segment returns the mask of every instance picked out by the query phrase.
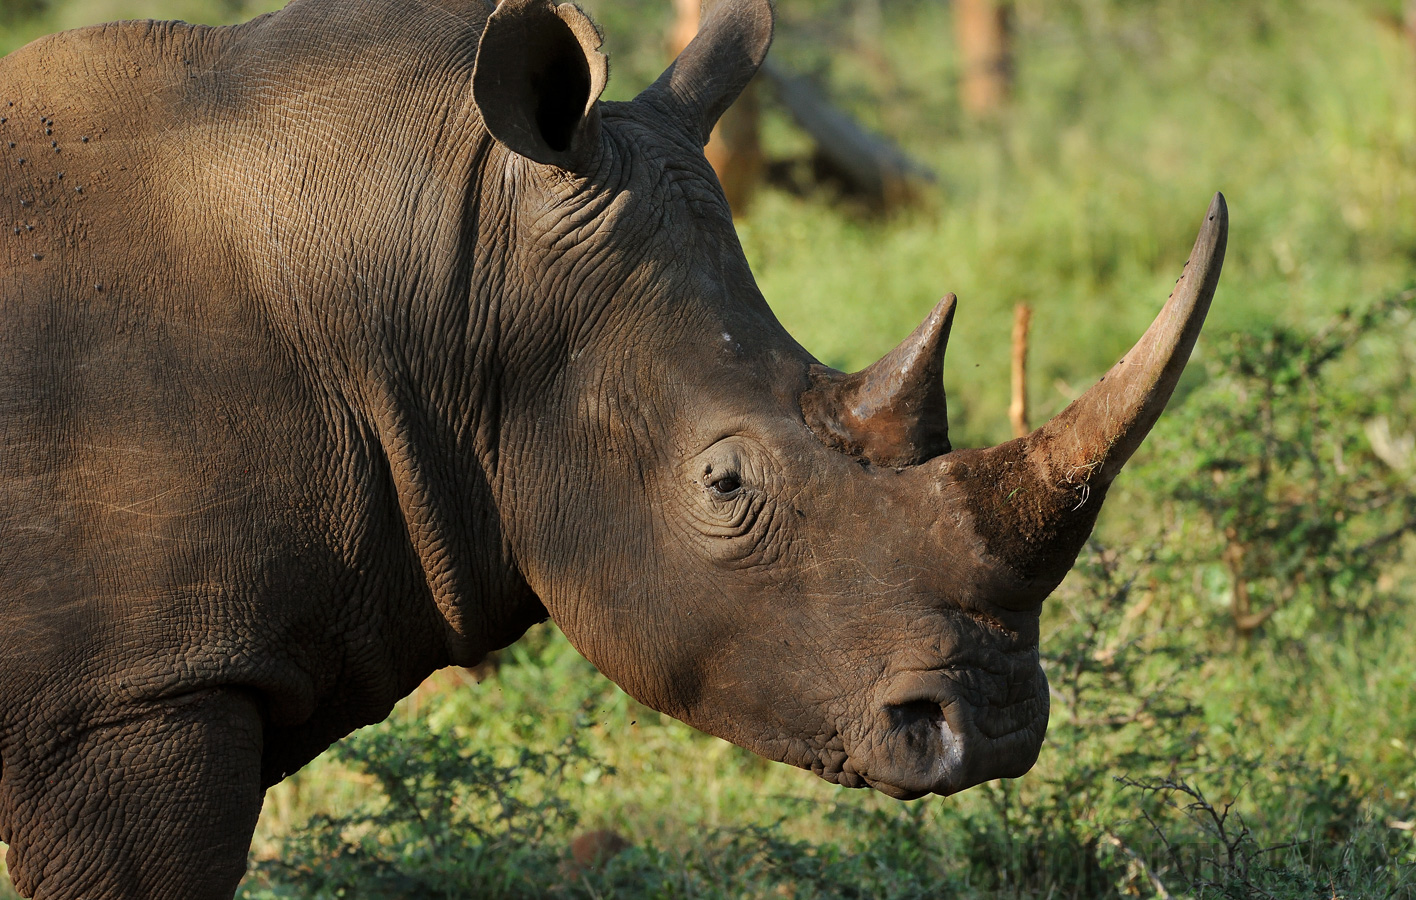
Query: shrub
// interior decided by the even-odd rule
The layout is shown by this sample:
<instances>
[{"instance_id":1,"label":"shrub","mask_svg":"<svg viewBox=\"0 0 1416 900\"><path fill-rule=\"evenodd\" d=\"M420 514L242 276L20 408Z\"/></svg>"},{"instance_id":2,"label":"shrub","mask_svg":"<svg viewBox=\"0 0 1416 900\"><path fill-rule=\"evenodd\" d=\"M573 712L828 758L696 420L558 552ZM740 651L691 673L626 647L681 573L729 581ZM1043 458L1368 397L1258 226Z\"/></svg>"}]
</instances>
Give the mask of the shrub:
<instances>
[{"instance_id":1,"label":"shrub","mask_svg":"<svg viewBox=\"0 0 1416 900\"><path fill-rule=\"evenodd\" d=\"M1298 638L1311 628L1331 628L1337 617L1374 614L1395 599L1388 570L1402 548L1401 538L1416 529L1416 458L1409 429L1416 424L1416 323L1416 290L1408 290L1360 311L1346 311L1315 332L1283 326L1225 337L1207 357L1207 381L1172 414L1166 430L1180 439L1148 467L1140 480L1147 490L1171 500L1187 534L1167 543L1167 565L1159 580L1183 590L1196 581L1190 573L1224 577L1199 580L1203 591L1226 594L1229 619L1236 633L1247 638L1272 618L1279 635Z\"/></svg>"},{"instance_id":2,"label":"shrub","mask_svg":"<svg viewBox=\"0 0 1416 900\"><path fill-rule=\"evenodd\" d=\"M455 729L435 730L417 720L389 722L366 729L335 747L336 759L365 773L376 796L353 812L342 816L317 816L287 836L279 858L259 861L244 897L457 897L510 898L543 896L558 882L562 858L552 841L564 837L577 822L571 773L591 761L585 746L573 737L547 751L520 750L504 761L459 736Z\"/></svg>"}]
</instances>

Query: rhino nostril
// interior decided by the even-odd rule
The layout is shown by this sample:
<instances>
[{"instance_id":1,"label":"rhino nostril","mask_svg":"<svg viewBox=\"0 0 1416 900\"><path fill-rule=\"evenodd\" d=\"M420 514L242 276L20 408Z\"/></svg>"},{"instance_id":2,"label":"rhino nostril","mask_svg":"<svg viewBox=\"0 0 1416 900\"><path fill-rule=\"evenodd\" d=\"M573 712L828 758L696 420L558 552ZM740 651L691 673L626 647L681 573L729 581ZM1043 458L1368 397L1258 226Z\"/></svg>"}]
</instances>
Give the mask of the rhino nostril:
<instances>
[{"instance_id":1,"label":"rhino nostril","mask_svg":"<svg viewBox=\"0 0 1416 900\"><path fill-rule=\"evenodd\" d=\"M918 699L889 706L889 713L893 727L909 731L915 730L923 726L929 729L936 728L943 719L943 710L939 703L930 700Z\"/></svg>"}]
</instances>

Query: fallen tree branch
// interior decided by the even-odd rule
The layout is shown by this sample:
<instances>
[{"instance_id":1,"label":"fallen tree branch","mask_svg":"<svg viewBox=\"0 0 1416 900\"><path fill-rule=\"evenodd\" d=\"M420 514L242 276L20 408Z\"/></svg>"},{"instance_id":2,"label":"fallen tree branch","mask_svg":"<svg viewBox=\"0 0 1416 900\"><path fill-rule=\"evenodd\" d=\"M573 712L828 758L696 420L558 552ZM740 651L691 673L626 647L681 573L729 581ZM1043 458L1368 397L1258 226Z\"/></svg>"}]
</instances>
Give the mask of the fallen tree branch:
<instances>
[{"instance_id":1,"label":"fallen tree branch","mask_svg":"<svg viewBox=\"0 0 1416 900\"><path fill-rule=\"evenodd\" d=\"M867 130L829 101L821 90L807 78L792 74L769 57L760 69L760 74L771 86L774 94L798 126L813 139L818 160L855 193L877 208L887 208L909 202L916 197L922 185L934 182L936 176L930 169L909 157L890 141Z\"/></svg>"}]
</instances>

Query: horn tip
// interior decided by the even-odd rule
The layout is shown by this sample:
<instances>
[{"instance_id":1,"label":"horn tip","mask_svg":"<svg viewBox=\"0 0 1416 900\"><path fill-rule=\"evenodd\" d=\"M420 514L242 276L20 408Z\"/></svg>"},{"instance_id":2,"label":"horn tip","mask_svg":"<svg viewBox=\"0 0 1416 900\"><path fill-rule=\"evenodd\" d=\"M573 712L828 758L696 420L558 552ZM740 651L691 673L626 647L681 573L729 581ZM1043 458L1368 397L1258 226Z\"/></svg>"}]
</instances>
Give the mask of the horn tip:
<instances>
[{"instance_id":1,"label":"horn tip","mask_svg":"<svg viewBox=\"0 0 1416 900\"><path fill-rule=\"evenodd\" d=\"M1227 203L1222 193L1216 192L1212 200L1197 238L1195 248L1188 263L1199 263L1199 267L1206 270L1206 281L1211 291L1218 278L1218 271L1223 260L1228 237L1229 221ZM1182 272L1182 280L1190 276L1190 271Z\"/></svg>"},{"instance_id":2,"label":"horn tip","mask_svg":"<svg viewBox=\"0 0 1416 900\"><path fill-rule=\"evenodd\" d=\"M952 323L957 301L957 297L953 292L949 292L938 301L927 320L927 325L932 326L947 333Z\"/></svg>"},{"instance_id":3,"label":"horn tip","mask_svg":"<svg viewBox=\"0 0 1416 900\"><path fill-rule=\"evenodd\" d=\"M1226 201L1222 193L1216 192L1209 207L1206 217L1205 225L1206 229L1213 229L1227 235L1228 223L1228 211Z\"/></svg>"}]
</instances>

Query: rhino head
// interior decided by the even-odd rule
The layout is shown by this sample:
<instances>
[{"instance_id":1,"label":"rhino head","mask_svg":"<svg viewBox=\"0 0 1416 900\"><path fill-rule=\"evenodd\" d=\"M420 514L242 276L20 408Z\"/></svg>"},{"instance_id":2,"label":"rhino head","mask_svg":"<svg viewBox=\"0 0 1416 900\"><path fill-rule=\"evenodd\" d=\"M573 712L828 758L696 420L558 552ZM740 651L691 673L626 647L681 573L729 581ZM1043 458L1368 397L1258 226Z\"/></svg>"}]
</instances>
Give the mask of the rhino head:
<instances>
[{"instance_id":1,"label":"rhino head","mask_svg":"<svg viewBox=\"0 0 1416 900\"><path fill-rule=\"evenodd\" d=\"M995 447L957 450L950 444L941 372L955 301L948 295L901 345L865 370L848 375L821 365L782 329L755 286L720 189L701 151L715 121L752 77L771 43L772 13L766 0L731 0L712 9L696 39L654 84L628 104L598 101L607 73L595 28L576 7L539 0L504 0L487 22L474 76L474 98L496 146L490 171L517 196L516 221L501 252L519 277L500 300L538 329L504 338L506 410L494 490L515 563L551 616L580 651L638 700L713 734L848 787L871 786L899 799L957 792L976 783L1026 773L1038 755L1048 719L1048 689L1038 652L1040 606L1075 561L1114 478L1160 415L1196 341L1220 272L1227 230L1224 200L1216 194L1179 285L1150 329L1096 386L1031 435Z\"/></svg>"}]
</instances>

